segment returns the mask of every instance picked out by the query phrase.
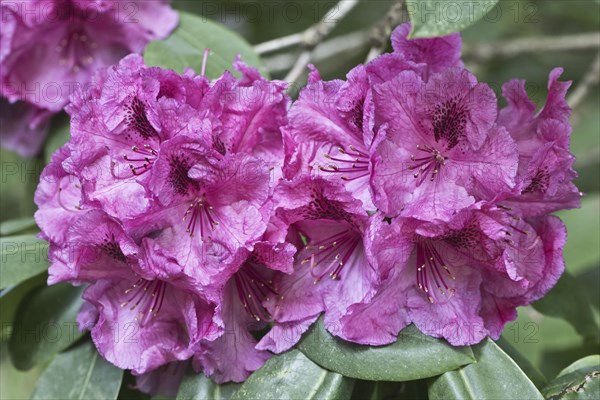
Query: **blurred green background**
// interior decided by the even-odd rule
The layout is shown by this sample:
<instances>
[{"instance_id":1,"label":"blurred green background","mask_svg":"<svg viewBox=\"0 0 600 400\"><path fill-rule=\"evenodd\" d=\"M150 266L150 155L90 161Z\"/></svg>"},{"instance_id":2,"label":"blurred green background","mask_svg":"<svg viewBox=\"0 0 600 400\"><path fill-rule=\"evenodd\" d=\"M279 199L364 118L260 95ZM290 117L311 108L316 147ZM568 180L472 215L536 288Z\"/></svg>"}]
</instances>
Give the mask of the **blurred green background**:
<instances>
[{"instance_id":1,"label":"blurred green background","mask_svg":"<svg viewBox=\"0 0 600 400\"><path fill-rule=\"evenodd\" d=\"M569 239L565 250L566 266L568 274L541 304L520 309L518 320L508 325L503 336L539 370L549 379L572 362L586 355L599 352L598 322L600 314L600 93L596 83L573 111L572 149L577 158L575 167L579 174L576 184L585 195L582 208L558 213L568 226ZM600 31L600 4L596 1L500 1L495 14L478 22L463 32L464 45L468 49L483 43L488 44L515 39L535 39ZM174 0L174 6L178 9L192 12L225 24L242 35L253 45L275 38L302 31L316 22L336 2L328 1L204 1ZM488 82L498 94L501 84L511 78L526 78L530 95L540 107L545 99L548 74L553 67L562 66L565 70L562 80L573 80L572 90L579 85L600 50L596 47L555 51L550 46L512 56L498 56L483 60L466 56L465 64L476 73L480 81ZM365 59L370 47L369 36L373 25L381 20L393 3L389 0L363 0L334 30L316 54L314 62L326 79L343 78L348 70ZM42 160L24 160L13 154L1 149L0 221L31 216L35 209L32 199L39 173L44 164ZM24 394L23 390L31 389L40 367L26 373L18 372L9 366L4 342L1 354L1 381L13 383L1 387L0 398L10 398ZM296 46L265 55L263 60L274 78L283 78L299 51ZM66 137L57 134L48 139L50 147L56 148Z\"/></svg>"}]
</instances>

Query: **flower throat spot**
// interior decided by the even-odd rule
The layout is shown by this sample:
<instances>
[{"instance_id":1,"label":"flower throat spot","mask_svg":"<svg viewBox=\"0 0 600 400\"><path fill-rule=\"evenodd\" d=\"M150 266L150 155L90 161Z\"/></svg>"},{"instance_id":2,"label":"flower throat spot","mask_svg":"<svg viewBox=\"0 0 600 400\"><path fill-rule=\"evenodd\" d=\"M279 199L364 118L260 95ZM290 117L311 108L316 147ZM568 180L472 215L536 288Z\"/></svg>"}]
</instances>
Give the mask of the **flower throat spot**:
<instances>
[{"instance_id":1,"label":"flower throat spot","mask_svg":"<svg viewBox=\"0 0 600 400\"><path fill-rule=\"evenodd\" d=\"M144 139L149 139L153 137L158 137L158 134L147 118L146 109L146 105L136 96L134 96L130 104L126 106L126 122L130 129L131 129Z\"/></svg>"}]
</instances>

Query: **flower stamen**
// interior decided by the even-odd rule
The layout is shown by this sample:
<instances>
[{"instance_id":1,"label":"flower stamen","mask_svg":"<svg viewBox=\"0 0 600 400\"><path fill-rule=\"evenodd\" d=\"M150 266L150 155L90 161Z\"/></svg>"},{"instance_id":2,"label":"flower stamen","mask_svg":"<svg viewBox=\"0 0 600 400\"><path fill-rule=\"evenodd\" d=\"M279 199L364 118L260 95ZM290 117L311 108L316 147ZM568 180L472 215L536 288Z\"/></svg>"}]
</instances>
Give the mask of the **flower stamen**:
<instances>
[{"instance_id":1,"label":"flower stamen","mask_svg":"<svg viewBox=\"0 0 600 400\"><path fill-rule=\"evenodd\" d=\"M454 294L455 290L447 284L441 271L443 269L448 277L454 281L455 277L443 260L430 239L426 239L417 243L416 250L416 274L417 286L424 292L431 303L435 302L433 293L431 289L433 283L442 296L446 296L450 297ZM428 276L429 269L431 271Z\"/></svg>"}]
</instances>

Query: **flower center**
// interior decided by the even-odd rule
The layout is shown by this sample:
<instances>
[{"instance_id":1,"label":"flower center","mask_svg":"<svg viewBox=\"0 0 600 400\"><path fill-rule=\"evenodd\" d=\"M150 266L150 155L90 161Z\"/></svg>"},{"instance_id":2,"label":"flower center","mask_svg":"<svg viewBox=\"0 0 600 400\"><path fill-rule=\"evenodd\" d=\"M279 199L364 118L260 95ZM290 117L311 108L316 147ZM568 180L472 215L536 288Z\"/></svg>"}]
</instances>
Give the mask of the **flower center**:
<instances>
[{"instance_id":1,"label":"flower center","mask_svg":"<svg viewBox=\"0 0 600 400\"><path fill-rule=\"evenodd\" d=\"M321 166L319 168L321 171L331 173L343 173L342 180L349 181L355 180L369 175L369 156L351 145L349 146L350 152L346 151L343 147L339 147L338 151L342 156L346 156L347 158L332 157L330 154L324 154L324 157L340 164L330 164L325 167Z\"/></svg>"},{"instance_id":2,"label":"flower center","mask_svg":"<svg viewBox=\"0 0 600 400\"><path fill-rule=\"evenodd\" d=\"M533 193L540 193L544 194L549 186L549 180L550 176L547 167L543 167L538 170L527 187L522 191L522 194Z\"/></svg>"},{"instance_id":3,"label":"flower center","mask_svg":"<svg viewBox=\"0 0 600 400\"><path fill-rule=\"evenodd\" d=\"M420 157L412 154L410 158L413 164L408 166L408 170L413 171L417 170L413 174L414 178L417 179L417 186L421 185L429 174L431 182L440 174L441 167L446 165L446 161L449 157L446 157L438 150L427 145L417 145L417 150L426 154Z\"/></svg>"},{"instance_id":4,"label":"flower center","mask_svg":"<svg viewBox=\"0 0 600 400\"><path fill-rule=\"evenodd\" d=\"M416 274L417 286L424 292L431 303L434 303L434 297L433 284L437 288L442 296L452 296L455 290L447 284L441 271L443 269L450 279L454 280L454 277L436 249L431 239L423 239L416 244Z\"/></svg>"},{"instance_id":5,"label":"flower center","mask_svg":"<svg viewBox=\"0 0 600 400\"><path fill-rule=\"evenodd\" d=\"M312 243L304 248L308 251L301 263L305 264L310 262L311 274L315 279L314 284L318 283L325 275L329 275L334 280L339 279L341 272L361 242L361 237L357 232L351 229L346 229L317 242Z\"/></svg>"},{"instance_id":6,"label":"flower center","mask_svg":"<svg viewBox=\"0 0 600 400\"><path fill-rule=\"evenodd\" d=\"M504 231L507 237L503 241L515 249L515 242L510 238L517 234L525 235L525 236L529 235L529 231L520 228L515 224L518 224L523 220L519 217L510 212L513 210L509 207L501 205L496 206L505 212L507 216L511 218L515 222L505 225L506 229Z\"/></svg>"},{"instance_id":7,"label":"flower center","mask_svg":"<svg viewBox=\"0 0 600 400\"><path fill-rule=\"evenodd\" d=\"M234 280L238 295L241 303L248 314L257 321L272 321L272 317L263 305L263 302L269 300L271 295L278 296L278 291L274 286L272 280L267 280L256 270L265 267L261 264L252 255L234 276Z\"/></svg>"},{"instance_id":8,"label":"flower center","mask_svg":"<svg viewBox=\"0 0 600 400\"><path fill-rule=\"evenodd\" d=\"M171 156L169 163L170 168L169 181L176 193L180 195L186 195L190 189L197 188L197 182L193 180L188 176L188 172L191 167L191 163L188 158L182 155L175 155L177 154Z\"/></svg>"},{"instance_id":9,"label":"flower center","mask_svg":"<svg viewBox=\"0 0 600 400\"><path fill-rule=\"evenodd\" d=\"M125 307L131 305L130 310L134 310L138 309L138 313L135 320L140 322L142 325L146 323L151 316L157 316L163 304L167 285L165 282L158 280L148 280L141 278L123 293L129 296L127 300L121 304L121 307Z\"/></svg>"},{"instance_id":10,"label":"flower center","mask_svg":"<svg viewBox=\"0 0 600 400\"><path fill-rule=\"evenodd\" d=\"M110 235L106 234L102 242L98 246L101 250L113 259L120 262L125 263L127 262L127 258L122 251L120 247L116 241L114 234Z\"/></svg>"},{"instance_id":11,"label":"flower center","mask_svg":"<svg viewBox=\"0 0 600 400\"><path fill-rule=\"evenodd\" d=\"M143 174L151 169L159 153L148 144L144 144L141 148L137 146L132 146L131 151L136 154L131 156L123 155L124 160L129 162L129 166L134 176L138 176Z\"/></svg>"},{"instance_id":12,"label":"flower center","mask_svg":"<svg viewBox=\"0 0 600 400\"><path fill-rule=\"evenodd\" d=\"M365 98L361 97L355 104L352 110L352 121L353 123L362 134L363 131L364 108Z\"/></svg>"},{"instance_id":13,"label":"flower center","mask_svg":"<svg viewBox=\"0 0 600 400\"><path fill-rule=\"evenodd\" d=\"M219 224L219 222L215 220L215 216L213 211L213 207L208 204L204 199L195 199L190 205L186 211L183 218L184 221L190 216L186 231L192 238L196 231L196 227L198 224L201 240L206 241L209 226L213 231Z\"/></svg>"},{"instance_id":14,"label":"flower center","mask_svg":"<svg viewBox=\"0 0 600 400\"><path fill-rule=\"evenodd\" d=\"M86 68L94 62L93 52L99 45L85 34L78 30L69 29L57 45L55 51L60 54L59 59L59 64L63 66L67 66L75 73L79 72L82 68Z\"/></svg>"}]
</instances>

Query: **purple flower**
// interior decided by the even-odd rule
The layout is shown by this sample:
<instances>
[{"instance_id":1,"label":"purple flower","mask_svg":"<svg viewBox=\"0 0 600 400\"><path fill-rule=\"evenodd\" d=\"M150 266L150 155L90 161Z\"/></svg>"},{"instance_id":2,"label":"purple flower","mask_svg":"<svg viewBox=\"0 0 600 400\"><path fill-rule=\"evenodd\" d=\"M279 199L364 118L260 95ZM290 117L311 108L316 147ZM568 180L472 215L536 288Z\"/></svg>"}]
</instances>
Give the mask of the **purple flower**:
<instances>
[{"instance_id":1,"label":"purple flower","mask_svg":"<svg viewBox=\"0 0 600 400\"><path fill-rule=\"evenodd\" d=\"M99 72L93 85L86 91L80 90L76 92L67 110L71 117L72 147L77 150L72 162L82 178L87 202L100 204L107 213L121 219L131 219L147 211L151 203L146 189L153 165L159 154L161 143L183 132L190 132L200 124L196 109L208 87L208 81L203 77L194 77L190 72L181 76L172 71L145 67L141 56L131 54L113 68ZM129 201L129 197L136 198L136 202Z\"/></svg>"},{"instance_id":2,"label":"purple flower","mask_svg":"<svg viewBox=\"0 0 600 400\"><path fill-rule=\"evenodd\" d=\"M275 170L275 177L280 177L283 157L283 144L281 128L287 123L287 113L290 103L290 98L285 93L287 83L280 81L270 81L261 76L258 70L248 66L238 57L234 63L235 69L242 73L242 79L237 79L227 70L220 79L212 85L206 96L205 107L211 111L207 116L212 121L212 131L208 139L212 143L212 147L221 154L236 153L245 153L250 154L265 161L269 167Z\"/></svg>"},{"instance_id":3,"label":"purple flower","mask_svg":"<svg viewBox=\"0 0 600 400\"><path fill-rule=\"evenodd\" d=\"M564 226L558 218L549 216L530 220L517 219L501 208L478 204L459 213L447 222L425 222L408 218L396 218L389 224L382 220L374 230L376 236L373 246L375 265L384 282L370 302L354 305L342 319L342 326L349 340L374 344L385 344L394 341L399 330L412 321L424 334L447 339L452 345L465 345L477 343L488 335L495 339L499 337L505 323L516 318L516 307L529 304L544 295L556 282L564 269L562 250L566 238Z\"/></svg>"},{"instance_id":4,"label":"purple flower","mask_svg":"<svg viewBox=\"0 0 600 400\"><path fill-rule=\"evenodd\" d=\"M294 272L290 275L279 275L274 281L281 296L271 298L265 305L277 323L277 327L268 333L260 342L258 348L279 352L287 350L300 338L300 334L323 312L325 325L332 333L345 337L339 330L340 321L351 304L368 302L379 279L369 261L369 238L365 233L369 224L369 219L360 201L356 199L339 183L305 176L290 182L281 182L275 193L276 208L274 216L290 227L290 235L300 235L307 242L295 257Z\"/></svg>"},{"instance_id":5,"label":"purple flower","mask_svg":"<svg viewBox=\"0 0 600 400\"><path fill-rule=\"evenodd\" d=\"M50 123L51 112L22 101L18 101L11 105L4 97L0 97L0 125L3 129L0 133L0 146L17 152L22 156L27 157L31 157L37 154L41 148L45 136L48 130Z\"/></svg>"},{"instance_id":6,"label":"purple flower","mask_svg":"<svg viewBox=\"0 0 600 400\"><path fill-rule=\"evenodd\" d=\"M130 369L137 374L142 374L170 362L190 359L193 354L195 345L203 338L214 339L219 335L220 330L213 319L215 306L205 301L193 292L183 289L174 283L158 279L145 278L132 274L128 279L101 279L91 284L84 293L83 298L94 305L98 311L98 321L91 331L93 340L101 355L110 362L123 369Z\"/></svg>"},{"instance_id":7,"label":"purple flower","mask_svg":"<svg viewBox=\"0 0 600 400\"><path fill-rule=\"evenodd\" d=\"M203 300L195 291L194 283L182 274L163 275L159 276L140 264L140 248L124 231L117 221L98 210L91 210L82 215L67 231L67 242L62 247L51 250L50 284L67 281L90 284L85 291L83 297L89 303L82 311L79 321L83 327L91 330L93 340L101 354L109 361L123 369L130 369L139 374L146 372L169 362L186 359L192 356L194 346L202 339L213 339L218 337L220 322L215 315L215 305Z\"/></svg>"},{"instance_id":8,"label":"purple flower","mask_svg":"<svg viewBox=\"0 0 600 400\"><path fill-rule=\"evenodd\" d=\"M89 1L38 0L22 1L1 2L2 21L0 36L2 47L0 55L0 94L11 103L23 101L34 110L41 110L26 120L16 118L15 126L3 125L11 139L3 140L3 145L25 156L35 155L47 131L40 121L40 112L48 117L64 108L75 88L87 85L96 69L114 64L124 56L132 52L141 53L147 43L167 36L177 25L178 17L175 11L170 8L167 0L122 2L114 0L101 2Z\"/></svg>"},{"instance_id":9,"label":"purple flower","mask_svg":"<svg viewBox=\"0 0 600 400\"><path fill-rule=\"evenodd\" d=\"M145 67L140 56L130 55L113 68L98 71L90 88L78 90L68 108L72 121L72 139L56 153L44 172L35 197L40 209L35 215L44 237L50 241L50 284L63 281L89 285L84 293L85 305L78 318L82 328L90 329L99 352L110 362L137 375L149 373L164 365L195 358L204 371L220 381L241 380L267 360L268 352L256 349L247 323L268 318L261 299L249 302L247 296L263 289L256 281L267 282L274 273L291 273L294 246L283 243L282 227L271 222L273 179L284 153L280 126L286 123L287 97L282 83L270 82L238 60L235 65L244 75L238 80L228 73L214 83L187 70L182 76L172 71ZM246 339L238 352L223 329L233 329ZM231 360L247 360L233 368L222 355L224 351Z\"/></svg>"},{"instance_id":10,"label":"purple flower","mask_svg":"<svg viewBox=\"0 0 600 400\"><path fill-rule=\"evenodd\" d=\"M503 94L509 105L501 110L497 121L506 128L517 143L519 158L519 167L514 195L509 197L504 204L524 216L539 216L559 210L579 207L581 194L572 181L578 176L572 168L575 158L570 151L570 137L572 129L568 121L571 111L565 100L566 92L572 82L561 82L557 80L562 73L562 69L556 68L550 74L548 86L549 91L545 106L535 114L536 105L527 97L524 80L512 80L503 85Z\"/></svg>"},{"instance_id":11,"label":"purple flower","mask_svg":"<svg viewBox=\"0 0 600 400\"><path fill-rule=\"evenodd\" d=\"M221 305L218 310L224 322L224 334L214 341L202 341L194 357L194 368L202 371L219 383L231 381L243 382L251 372L261 367L270 356L267 351L256 349L256 341L251 333L265 328L272 318L263 303L280 294L272 278L278 274L291 272L293 268L293 256L296 249L291 244L259 242L252 253L242 249L237 257L243 260L237 271L226 284Z\"/></svg>"},{"instance_id":12,"label":"purple flower","mask_svg":"<svg viewBox=\"0 0 600 400\"><path fill-rule=\"evenodd\" d=\"M374 139L373 122L373 106L370 87L365 67L360 65L348 73L347 81L336 80L327 82L322 81L316 69L312 69L308 86L301 91L299 99L295 102L289 113L289 123L284 129L288 145L288 158L285 170L286 178L290 179L311 170L313 175L333 180L340 180L363 204L366 209L374 210L369 186L371 145Z\"/></svg>"},{"instance_id":13,"label":"purple flower","mask_svg":"<svg viewBox=\"0 0 600 400\"><path fill-rule=\"evenodd\" d=\"M498 192L509 191L513 188L517 166L517 155L514 141L505 129L494 125L497 113L495 96L488 86L478 82L468 70L453 68L432 75L426 83L414 71L404 71L391 80L374 87L374 95L376 124L383 125L387 136L380 141L373 157L373 171L371 184L374 192L374 202L386 215L393 216L398 215L426 220L440 219L447 220L458 211L481 199L491 200Z\"/></svg>"},{"instance_id":14,"label":"purple flower","mask_svg":"<svg viewBox=\"0 0 600 400\"><path fill-rule=\"evenodd\" d=\"M406 23L397 27L393 32L391 37L393 52L382 55L371 61L366 67L372 84L378 84L392 79L403 71L410 70L417 72L426 82L432 74L442 72L449 68L464 66L461 60L461 54L462 40L459 33L455 33L441 37L421 39L408 39L407 37L411 29L411 23Z\"/></svg>"},{"instance_id":15,"label":"purple flower","mask_svg":"<svg viewBox=\"0 0 600 400\"><path fill-rule=\"evenodd\" d=\"M82 215L84 210L80 180L70 169L68 160L71 155L71 147L64 146L52 155L51 161L43 170L35 193L34 200L38 208L34 216L37 224L40 228L42 238L53 243L66 243L67 239L66 233L70 226Z\"/></svg>"},{"instance_id":16,"label":"purple flower","mask_svg":"<svg viewBox=\"0 0 600 400\"><path fill-rule=\"evenodd\" d=\"M164 143L155 165L149 189L157 199L152 209L132 222L129 227L138 236L145 236L141 242L146 252L148 265L158 271L183 270L187 274L194 277L207 289L219 289L233 272L234 265L231 260L240 248L252 249L254 244L259 241L267 227L270 208L269 170L264 162L246 154L235 154L223 156L194 142L189 137L179 136Z\"/></svg>"}]
</instances>

